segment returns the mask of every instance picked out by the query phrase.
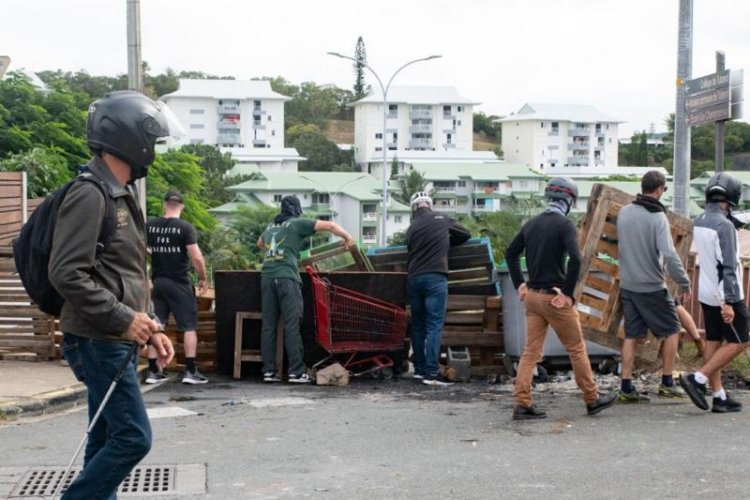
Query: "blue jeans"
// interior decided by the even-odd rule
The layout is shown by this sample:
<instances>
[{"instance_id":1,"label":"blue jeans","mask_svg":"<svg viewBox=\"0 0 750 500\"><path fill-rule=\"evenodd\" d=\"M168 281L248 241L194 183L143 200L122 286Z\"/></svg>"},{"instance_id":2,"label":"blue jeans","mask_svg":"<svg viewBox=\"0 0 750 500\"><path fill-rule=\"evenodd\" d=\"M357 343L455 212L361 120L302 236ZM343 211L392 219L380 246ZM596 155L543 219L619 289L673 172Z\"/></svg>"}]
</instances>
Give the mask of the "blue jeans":
<instances>
[{"instance_id":1,"label":"blue jeans","mask_svg":"<svg viewBox=\"0 0 750 500\"><path fill-rule=\"evenodd\" d=\"M408 281L408 287L411 310L411 338L414 361L414 373L426 376L435 376L439 374L438 361L439 361L442 332L446 311L448 288L446 275L438 273L426 273L411 277Z\"/></svg>"},{"instance_id":2,"label":"blue jeans","mask_svg":"<svg viewBox=\"0 0 750 500\"><path fill-rule=\"evenodd\" d=\"M137 355L126 368L122 378L112 394L99 419L89 435L85 451L83 471L67 490L63 498L67 500L87 499L116 499L117 488L132 469L150 450L152 438L150 425L136 375ZM89 423L97 411L118 370L128 355L131 343L100 341L65 333L61 345L61 351L78 380L84 383L88 390Z\"/></svg>"}]
</instances>

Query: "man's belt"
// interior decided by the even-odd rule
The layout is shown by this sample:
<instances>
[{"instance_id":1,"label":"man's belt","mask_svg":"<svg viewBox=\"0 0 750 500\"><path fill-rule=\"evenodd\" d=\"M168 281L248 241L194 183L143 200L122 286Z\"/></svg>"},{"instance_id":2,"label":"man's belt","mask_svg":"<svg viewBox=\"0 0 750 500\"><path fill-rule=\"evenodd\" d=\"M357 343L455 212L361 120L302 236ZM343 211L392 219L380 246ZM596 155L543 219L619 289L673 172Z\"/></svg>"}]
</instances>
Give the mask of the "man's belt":
<instances>
[{"instance_id":1,"label":"man's belt","mask_svg":"<svg viewBox=\"0 0 750 500\"><path fill-rule=\"evenodd\" d=\"M528 288L528 291L531 292L548 295L557 295L556 291L550 288Z\"/></svg>"}]
</instances>

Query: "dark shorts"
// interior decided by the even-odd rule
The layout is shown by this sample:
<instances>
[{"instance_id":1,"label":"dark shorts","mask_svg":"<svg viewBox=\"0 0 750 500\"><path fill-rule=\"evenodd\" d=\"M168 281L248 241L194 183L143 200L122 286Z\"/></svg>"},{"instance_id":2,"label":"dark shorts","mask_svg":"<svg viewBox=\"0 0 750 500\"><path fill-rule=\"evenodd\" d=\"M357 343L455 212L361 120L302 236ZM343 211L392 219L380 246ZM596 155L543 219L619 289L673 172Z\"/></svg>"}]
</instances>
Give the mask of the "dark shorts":
<instances>
[{"instance_id":1,"label":"dark shorts","mask_svg":"<svg viewBox=\"0 0 750 500\"><path fill-rule=\"evenodd\" d=\"M633 339L645 338L649 329L655 337L663 338L679 332L681 326L676 311L675 302L666 289L654 292L642 293L621 289L620 295L623 307L626 338Z\"/></svg>"},{"instance_id":2,"label":"dark shorts","mask_svg":"<svg viewBox=\"0 0 750 500\"><path fill-rule=\"evenodd\" d=\"M711 306L701 303L704 318L706 337L707 341L738 343L746 343L749 339L749 329L748 322L750 318L746 304L743 302L738 302L732 305L735 315L733 322L734 332L729 324L724 323L721 314L721 308L717 306Z\"/></svg>"},{"instance_id":3,"label":"dark shorts","mask_svg":"<svg viewBox=\"0 0 750 500\"><path fill-rule=\"evenodd\" d=\"M154 281L154 285L152 297L155 313L161 322L166 325L170 313L174 315L177 325L178 330L183 331L192 331L196 330L197 324L197 302L194 289L192 285L188 283L179 283L167 278L158 278Z\"/></svg>"}]
</instances>

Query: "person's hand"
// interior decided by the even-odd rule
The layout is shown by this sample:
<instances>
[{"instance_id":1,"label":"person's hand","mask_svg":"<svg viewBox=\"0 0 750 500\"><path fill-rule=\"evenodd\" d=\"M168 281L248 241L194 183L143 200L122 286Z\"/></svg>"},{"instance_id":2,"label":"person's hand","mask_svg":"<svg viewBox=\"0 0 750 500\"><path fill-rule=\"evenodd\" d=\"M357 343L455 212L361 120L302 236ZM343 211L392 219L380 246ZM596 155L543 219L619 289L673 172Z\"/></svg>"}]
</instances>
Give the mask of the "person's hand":
<instances>
[{"instance_id":1,"label":"person's hand","mask_svg":"<svg viewBox=\"0 0 750 500\"><path fill-rule=\"evenodd\" d=\"M342 240L342 246L343 246L348 249L351 249L356 246L356 242L352 237L350 234L349 236Z\"/></svg>"},{"instance_id":2,"label":"person's hand","mask_svg":"<svg viewBox=\"0 0 750 500\"><path fill-rule=\"evenodd\" d=\"M721 314L722 318L726 324L730 324L733 322L735 314L733 308L730 304L724 304L721 310Z\"/></svg>"},{"instance_id":3,"label":"person's hand","mask_svg":"<svg viewBox=\"0 0 750 500\"><path fill-rule=\"evenodd\" d=\"M201 296L208 290L208 286L207 281L206 279L200 279L198 282L198 295Z\"/></svg>"},{"instance_id":4,"label":"person's hand","mask_svg":"<svg viewBox=\"0 0 750 500\"><path fill-rule=\"evenodd\" d=\"M145 313L139 312L136 313L132 322L123 336L124 340L135 342L142 346L146 343L153 333L162 330L162 327L159 322L152 319Z\"/></svg>"},{"instance_id":5,"label":"person's hand","mask_svg":"<svg viewBox=\"0 0 750 500\"><path fill-rule=\"evenodd\" d=\"M699 358L703 358L705 350L706 345L706 341L701 337L699 337L693 340L697 351L696 356Z\"/></svg>"},{"instance_id":6,"label":"person's hand","mask_svg":"<svg viewBox=\"0 0 750 500\"><path fill-rule=\"evenodd\" d=\"M556 296L552 299L551 304L554 308L572 307L573 303L573 299L565 294L557 287L551 288L556 292Z\"/></svg>"},{"instance_id":7,"label":"person's hand","mask_svg":"<svg viewBox=\"0 0 750 500\"><path fill-rule=\"evenodd\" d=\"M174 349L171 340L162 330L153 334L151 338L151 345L155 348L157 355L157 366L163 370L172 360L174 356Z\"/></svg>"},{"instance_id":8,"label":"person's hand","mask_svg":"<svg viewBox=\"0 0 750 500\"><path fill-rule=\"evenodd\" d=\"M522 283L519 287L517 291L518 293L519 299L522 303L524 301L528 293L528 289L526 283Z\"/></svg>"}]
</instances>

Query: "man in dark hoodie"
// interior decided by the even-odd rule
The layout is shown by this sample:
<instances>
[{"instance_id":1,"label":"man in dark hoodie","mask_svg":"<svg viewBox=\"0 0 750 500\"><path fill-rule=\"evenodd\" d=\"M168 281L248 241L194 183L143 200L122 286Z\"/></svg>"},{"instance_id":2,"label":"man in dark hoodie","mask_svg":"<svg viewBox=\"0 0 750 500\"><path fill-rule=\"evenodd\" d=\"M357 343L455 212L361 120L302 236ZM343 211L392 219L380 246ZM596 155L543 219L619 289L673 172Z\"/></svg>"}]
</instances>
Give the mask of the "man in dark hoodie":
<instances>
[{"instance_id":1,"label":"man in dark hoodie","mask_svg":"<svg viewBox=\"0 0 750 500\"><path fill-rule=\"evenodd\" d=\"M334 222L299 218L302 213L300 201L296 196L290 195L281 200L280 212L262 234L257 243L264 252L264 262L261 271L262 311L261 355L263 361L263 382L280 382L279 369L275 364L275 356L279 315L283 316L284 326L284 341L289 363L289 373L288 382L293 383L310 383L311 379L305 372L305 366L303 362L303 346L299 328L303 310L303 302L298 264L299 254L305 240L316 232L323 231L331 232L345 240L341 243L348 248L356 244L350 234Z\"/></svg>"},{"instance_id":2,"label":"man in dark hoodie","mask_svg":"<svg viewBox=\"0 0 750 500\"><path fill-rule=\"evenodd\" d=\"M580 269L580 258L575 225L567 216L578 195L577 185L568 179L559 177L550 180L545 190L545 196L550 203L544 212L528 221L507 248L505 256L513 283L525 308L527 328L526 342L519 364L515 387L516 406L513 411L513 420L546 419L546 413L532 405L531 390L534 368L541 357L548 327L552 327L569 354L577 385L582 390L588 415L594 415L614 404L616 399L613 393L599 395L594 379L583 336L578 313L572 297L577 283ZM529 278L526 282L520 266L520 255L525 251ZM569 258L566 270L566 254Z\"/></svg>"},{"instance_id":3,"label":"man in dark hoodie","mask_svg":"<svg viewBox=\"0 0 750 500\"><path fill-rule=\"evenodd\" d=\"M448 252L450 247L462 244L470 238L469 231L450 217L432 211L432 200L426 192L418 192L411 196L410 202L413 218L406 234L408 257L407 255L408 289L411 308L411 338L414 361L414 378L428 385L451 385L440 372L438 364L440 353L442 332L447 304L448 284Z\"/></svg>"},{"instance_id":4,"label":"man in dark hoodie","mask_svg":"<svg viewBox=\"0 0 750 500\"><path fill-rule=\"evenodd\" d=\"M625 324L625 336L622 349L622 363L621 388L618 392L618 402L623 403L649 403L649 398L636 390L632 383L632 368L637 341L646 337L648 330L663 341L662 348L663 369L658 394L660 398L685 398L683 392L674 384L673 373L681 326L675 307L675 302L668 292L665 280L664 267L680 288L682 302L686 302L690 295L690 281L674 247L665 208L659 200L667 189L665 176L657 171L649 171L642 177L642 193L637 196L635 201L620 210L617 221L621 297Z\"/></svg>"}]
</instances>

